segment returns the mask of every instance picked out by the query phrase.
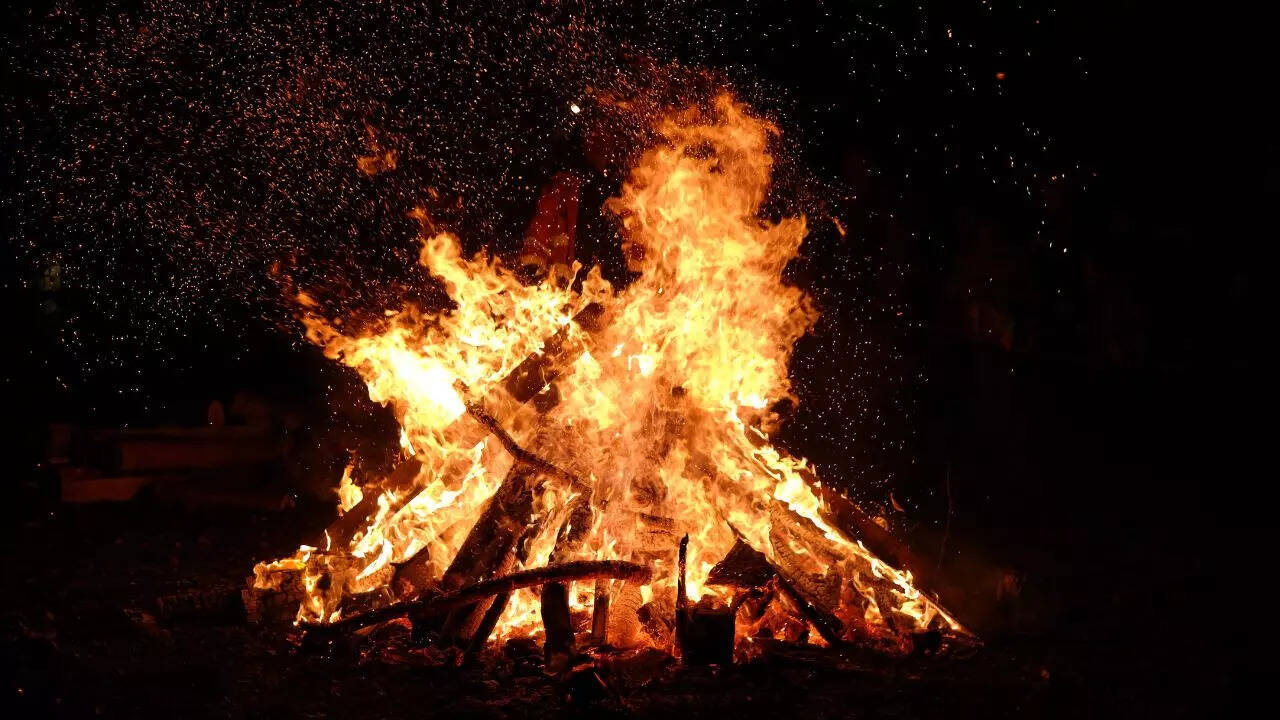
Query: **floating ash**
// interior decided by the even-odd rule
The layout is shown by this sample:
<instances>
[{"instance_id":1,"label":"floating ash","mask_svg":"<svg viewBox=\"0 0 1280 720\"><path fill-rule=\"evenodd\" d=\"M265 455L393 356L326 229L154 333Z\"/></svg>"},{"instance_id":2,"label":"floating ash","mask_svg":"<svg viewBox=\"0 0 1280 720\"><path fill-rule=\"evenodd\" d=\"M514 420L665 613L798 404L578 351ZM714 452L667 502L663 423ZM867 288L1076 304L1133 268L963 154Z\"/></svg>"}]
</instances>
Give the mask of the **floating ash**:
<instances>
[{"instance_id":1,"label":"floating ash","mask_svg":"<svg viewBox=\"0 0 1280 720\"><path fill-rule=\"evenodd\" d=\"M917 637L972 636L914 583L899 546L846 499L822 487L810 467L768 442L780 419L770 408L793 397L787 376L791 348L819 316L809 295L781 279L807 232L804 217L761 218L773 164L769 149L778 129L725 94L706 105L668 112L655 123L653 145L638 158L620 194L606 205L621 221L633 283L614 288L595 267L556 266L536 285L484 252L467 259L450 233L432 233L424 212L421 263L444 285L456 306L434 314L411 306L389 313L380 327L350 335L305 294L300 295L307 335L331 357L361 373L372 399L391 407L401 427L401 466L384 478L342 477L340 518L293 556L255 567L256 592L295 590L303 597L295 619L311 633L341 633L407 616L441 642L475 652L493 638L540 638L550 667L568 669L583 643L620 648L649 648L682 654L687 662L722 663L762 639L859 644L907 654Z\"/></svg>"}]
</instances>

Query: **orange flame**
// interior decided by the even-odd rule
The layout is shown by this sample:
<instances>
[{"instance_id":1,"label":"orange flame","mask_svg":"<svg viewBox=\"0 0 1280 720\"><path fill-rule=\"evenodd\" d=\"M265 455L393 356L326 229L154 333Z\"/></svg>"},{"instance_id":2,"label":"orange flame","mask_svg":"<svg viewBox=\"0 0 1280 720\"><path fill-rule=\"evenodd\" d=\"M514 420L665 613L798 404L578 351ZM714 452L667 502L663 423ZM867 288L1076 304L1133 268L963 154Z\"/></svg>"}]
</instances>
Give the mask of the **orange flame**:
<instances>
[{"instance_id":1,"label":"orange flame","mask_svg":"<svg viewBox=\"0 0 1280 720\"><path fill-rule=\"evenodd\" d=\"M445 287L457 307L433 314L411 307L390 313L382 326L356 337L346 335L302 296L308 338L365 378L371 398L392 408L400 425L403 450L423 463L408 496L382 492L377 511L346 548L303 549L293 558L259 566L259 582L274 569L301 569L307 597L298 617L324 621L338 618L344 597L389 586L397 564L424 553L431 576L439 579L514 460L500 444L464 427L468 404L483 399L518 444L586 482L586 490L549 482L539 488L534 515L539 531L530 541L525 567L576 558L627 559L650 564L654 579L639 593L643 602L675 597L675 540L689 534L687 586L691 598L727 597L727 590L706 584L710 571L740 538L816 588L830 587L842 614L871 628L961 626L913 586L910 574L889 567L825 520L819 499L804 478L806 464L771 447L763 430L771 404L791 396L787 367L793 343L811 328L819 315L809 295L781 280L807 233L804 217L768 221L760 217L774 166L769 147L779 130L724 94L709 108L670 112L654 128L660 141L640 157L618 197L606 204L621 219L628 263L640 276L626 288L614 288L593 268L577 291L568 279L580 270L574 265L535 285L525 285L495 257L462 258L457 238L445 233L425 238L420 261ZM580 350L563 361L556 387L559 402L542 411L503 401L502 380L555 333L567 334ZM537 597L523 590L513 595L498 627L499 636L540 632ZM570 320L590 302L605 305L610 322L590 336ZM347 468L339 492L344 512L361 500ZM589 504L590 521L580 528L569 528L575 500ZM593 587L571 592L574 607L589 608ZM577 544L557 543L567 529L581 530Z\"/></svg>"}]
</instances>

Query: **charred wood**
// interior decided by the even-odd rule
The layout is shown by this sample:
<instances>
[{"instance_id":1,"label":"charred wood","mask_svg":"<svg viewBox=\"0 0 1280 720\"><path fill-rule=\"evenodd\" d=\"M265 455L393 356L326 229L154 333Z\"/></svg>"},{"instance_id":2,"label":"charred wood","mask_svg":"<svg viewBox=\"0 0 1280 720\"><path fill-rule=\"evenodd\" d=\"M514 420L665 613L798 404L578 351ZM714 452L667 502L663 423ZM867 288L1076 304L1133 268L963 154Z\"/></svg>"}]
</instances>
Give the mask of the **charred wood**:
<instances>
[{"instance_id":1,"label":"charred wood","mask_svg":"<svg viewBox=\"0 0 1280 720\"><path fill-rule=\"evenodd\" d=\"M589 492L589 486L578 477L520 446L501 426L497 419L490 415L476 404L468 405L468 413L488 431L496 437L518 464L522 463L552 477L559 479L580 492Z\"/></svg>"},{"instance_id":2,"label":"charred wood","mask_svg":"<svg viewBox=\"0 0 1280 720\"><path fill-rule=\"evenodd\" d=\"M775 580L778 587L796 606L804 617L813 625L824 640L830 645L834 646L842 643L842 627L840 621L835 617L811 604L785 577L780 574Z\"/></svg>"},{"instance_id":3,"label":"charred wood","mask_svg":"<svg viewBox=\"0 0 1280 720\"><path fill-rule=\"evenodd\" d=\"M611 606L607 622L607 642L616 647L625 648L632 647L638 643L641 630L640 620L638 614L643 602L643 596L639 586L634 583L623 583L611 600Z\"/></svg>"},{"instance_id":4,"label":"charred wood","mask_svg":"<svg viewBox=\"0 0 1280 720\"><path fill-rule=\"evenodd\" d=\"M677 646L683 649L685 642L685 636L688 617L688 600L686 586L687 564L687 553L689 537L686 533L680 541L678 556L677 593L675 603L675 613L674 622Z\"/></svg>"},{"instance_id":5,"label":"charred wood","mask_svg":"<svg viewBox=\"0 0 1280 720\"><path fill-rule=\"evenodd\" d=\"M396 468L377 488L366 488L360 501L330 524L323 536L309 543L314 547L327 548L333 547L342 548L346 546L358 531L366 527L369 521L377 511L379 496L387 492L393 492L397 498L406 495L415 482L422 468L421 462L414 458L406 458Z\"/></svg>"},{"instance_id":6,"label":"charred wood","mask_svg":"<svg viewBox=\"0 0 1280 720\"><path fill-rule=\"evenodd\" d=\"M640 626L656 647L670 650L674 638L674 607L670 599L656 599L641 605L637 611L636 616Z\"/></svg>"},{"instance_id":7,"label":"charred wood","mask_svg":"<svg viewBox=\"0 0 1280 720\"><path fill-rule=\"evenodd\" d=\"M834 575L825 576L810 572L806 565L808 547L794 538L789 529L774 525L769 534L772 551L772 563L806 598L808 602L828 612L833 613L839 605L840 578ZM793 546L793 542L800 545L799 549Z\"/></svg>"},{"instance_id":8,"label":"charred wood","mask_svg":"<svg viewBox=\"0 0 1280 720\"><path fill-rule=\"evenodd\" d=\"M534 398L559 376L564 358L565 343L569 336L569 327L564 327L545 342L541 351L523 360L503 381L503 386L513 400L522 404ZM603 328L604 307L597 303L591 303L574 316L573 323L589 333L597 332Z\"/></svg>"},{"instance_id":9,"label":"charred wood","mask_svg":"<svg viewBox=\"0 0 1280 720\"><path fill-rule=\"evenodd\" d=\"M488 579L501 570L509 555L516 549L518 539L527 532L532 519L533 497L533 485L537 479L537 472L526 465L518 463L513 466L473 527L441 579L441 586L447 593L467 583ZM448 642L463 642L478 629L481 609L471 606L458 606L446 620L442 635ZM424 573L423 562L414 558L397 571L409 575Z\"/></svg>"},{"instance_id":10,"label":"charred wood","mask_svg":"<svg viewBox=\"0 0 1280 720\"><path fill-rule=\"evenodd\" d=\"M547 669L558 672L568 669L575 651L574 630L568 602L568 590L566 584L559 582L549 582L543 585L541 595L541 616L545 630L544 652Z\"/></svg>"},{"instance_id":11,"label":"charred wood","mask_svg":"<svg viewBox=\"0 0 1280 720\"><path fill-rule=\"evenodd\" d=\"M575 653L575 635L569 607L569 589L565 584L549 583L543 586L540 598L540 605L545 634L544 651L548 669L563 670ZM574 554L580 547L591 527L591 511L590 496L581 493L572 503L568 516L559 529L551 557L552 562L559 562Z\"/></svg>"},{"instance_id":12,"label":"charred wood","mask_svg":"<svg viewBox=\"0 0 1280 720\"><path fill-rule=\"evenodd\" d=\"M757 567L763 563L771 568L774 575L772 582L794 604L797 609L818 631L825 641L833 645L840 643L843 628L838 618L829 611L815 605L787 576L785 572L761 553L750 546L740 535L737 542L726 558L733 556L736 564Z\"/></svg>"},{"instance_id":13,"label":"charred wood","mask_svg":"<svg viewBox=\"0 0 1280 720\"><path fill-rule=\"evenodd\" d=\"M466 651L467 660L475 658L479 652L486 645L509 601L511 592L497 594L488 607L472 635ZM526 528L524 533L517 543L514 559L511 565L521 566L527 561L532 541L537 532L538 525L531 523Z\"/></svg>"},{"instance_id":14,"label":"charred wood","mask_svg":"<svg viewBox=\"0 0 1280 720\"><path fill-rule=\"evenodd\" d=\"M594 587L591 638L591 643L598 645L607 644L608 638L610 596L610 582L603 580L597 580Z\"/></svg>"},{"instance_id":15,"label":"charred wood","mask_svg":"<svg viewBox=\"0 0 1280 720\"><path fill-rule=\"evenodd\" d=\"M748 589L763 587L774 577L776 573L765 557L740 539L721 562L712 568L708 577L708 584Z\"/></svg>"},{"instance_id":16,"label":"charred wood","mask_svg":"<svg viewBox=\"0 0 1280 720\"><path fill-rule=\"evenodd\" d=\"M485 579L494 573L505 556L514 549L517 540L525 531L530 521L533 502L533 485L537 479L537 470L521 463L510 470L443 575L442 586L447 591L460 587L466 582Z\"/></svg>"},{"instance_id":17,"label":"charred wood","mask_svg":"<svg viewBox=\"0 0 1280 720\"><path fill-rule=\"evenodd\" d=\"M487 608L469 642L466 652L467 659L474 659L486 645L510 599L511 593L505 592L495 596Z\"/></svg>"}]
</instances>

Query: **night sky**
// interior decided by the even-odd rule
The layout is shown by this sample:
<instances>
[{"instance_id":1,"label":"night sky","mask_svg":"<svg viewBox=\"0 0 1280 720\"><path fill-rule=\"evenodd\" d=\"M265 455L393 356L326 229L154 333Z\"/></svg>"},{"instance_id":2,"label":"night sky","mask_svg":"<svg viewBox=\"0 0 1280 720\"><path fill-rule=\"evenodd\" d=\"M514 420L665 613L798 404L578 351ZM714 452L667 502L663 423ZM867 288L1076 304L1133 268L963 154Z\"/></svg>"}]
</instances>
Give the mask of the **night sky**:
<instances>
[{"instance_id":1,"label":"night sky","mask_svg":"<svg viewBox=\"0 0 1280 720\"><path fill-rule=\"evenodd\" d=\"M808 214L813 231L788 276L817 297L824 318L797 349L792 371L801 402L781 441L873 503L900 502L918 522L937 523L944 477L974 520L1152 508L1153 491L1177 507L1200 502L1189 468L1168 450L1241 441L1232 423L1251 363L1253 294L1242 187L1275 193L1275 171L1256 177L1241 168L1275 168L1275 141L1242 142L1259 117L1230 109L1243 66L1206 47L1209 26L1202 17L1169 15L1135 2L551 2L388 3L353 1L257 2L39 2L6 9L4 92L6 263L5 293L13 366L2 378L7 393L44 419L108 425L200 421L207 401L246 388L311 408L317 423L374 432L358 381L305 345L293 320L292 291L305 286L335 314L370 316L408 300L439 305L443 296L416 264L416 224L404 212L419 204L472 249L515 250L544 179L583 162L575 139L600 89L678 98L700 86L727 85L784 129L771 212ZM396 151L396 171L368 177L354 163L377 149ZM586 258L623 273L602 221ZM1237 453L1196 451L1194 467L1223 468ZM1212 430L1192 429L1192 418L1219 420ZM616 178L596 178L601 201Z\"/></svg>"}]
</instances>

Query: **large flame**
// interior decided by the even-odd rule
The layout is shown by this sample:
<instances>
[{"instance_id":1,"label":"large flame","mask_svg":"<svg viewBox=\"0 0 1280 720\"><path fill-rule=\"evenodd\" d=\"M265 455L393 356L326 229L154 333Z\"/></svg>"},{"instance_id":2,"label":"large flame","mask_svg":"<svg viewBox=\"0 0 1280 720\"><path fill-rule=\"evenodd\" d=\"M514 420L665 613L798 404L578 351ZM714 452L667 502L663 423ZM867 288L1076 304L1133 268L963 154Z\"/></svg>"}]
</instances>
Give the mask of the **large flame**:
<instances>
[{"instance_id":1,"label":"large flame","mask_svg":"<svg viewBox=\"0 0 1280 720\"><path fill-rule=\"evenodd\" d=\"M401 426L403 451L422 463L408 490L381 492L377 511L345 548L303 548L297 557L259 567L259 577L278 567L302 568L307 598L299 617L324 621L338 618L345 598L390 587L395 565L417 556L431 577L439 579L514 461L498 441L465 428L469 403L485 400L516 442L585 482L582 486L551 482L541 485L533 513L540 529L522 561L527 568L572 558L629 559L651 564L654 580L640 591L643 602L675 597L674 561L677 538L688 533L688 589L693 600L727 592L707 584L708 574L740 537L781 566L797 569L816 586L830 587L853 630L959 625L913 587L910 575L891 568L826 522L802 461L780 453L766 441L771 405L789 396L788 363L793 343L812 327L818 314L809 296L781 279L807 232L802 216L772 222L760 217L774 165L769 149L777 129L724 94L710 106L669 113L655 126L659 141L639 158L619 196L607 205L621 219L629 264L639 277L625 288L614 288L593 268L578 285L568 281L580 268L569 268L535 285L524 284L495 257L463 258L456 237L440 233L424 239L421 262L442 283L457 306L435 314L409 307L390 313L383 326L353 337L319 314L314 302L302 296L308 337L365 378L372 399L390 406ZM577 350L562 362L552 401L537 409L502 401L502 379L558 332ZM517 592L500 622L499 634L539 632L536 598ZM570 320L591 302L605 306L608 323L590 335ZM344 511L362 499L347 470L341 491ZM581 541L557 549L557 538L576 521ZM593 587L570 593L575 606L590 604ZM586 504L590 520L572 516L572 508Z\"/></svg>"}]
</instances>

